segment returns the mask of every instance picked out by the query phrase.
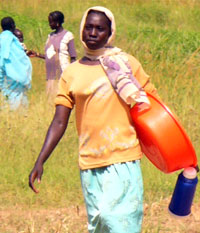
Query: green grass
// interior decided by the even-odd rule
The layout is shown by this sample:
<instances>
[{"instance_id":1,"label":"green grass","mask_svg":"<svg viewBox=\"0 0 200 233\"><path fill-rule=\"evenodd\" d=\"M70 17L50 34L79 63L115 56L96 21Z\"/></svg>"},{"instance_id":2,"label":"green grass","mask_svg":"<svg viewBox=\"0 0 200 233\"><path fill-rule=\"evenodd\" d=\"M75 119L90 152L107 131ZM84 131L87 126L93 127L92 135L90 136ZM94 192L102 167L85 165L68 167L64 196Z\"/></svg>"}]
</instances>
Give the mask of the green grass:
<instances>
[{"instance_id":1,"label":"green grass","mask_svg":"<svg viewBox=\"0 0 200 233\"><path fill-rule=\"evenodd\" d=\"M176 113L192 141L197 153L198 158L200 158L199 139L200 105L200 97L199 93L200 87L199 77L200 73L199 64L200 57L199 53L200 23L200 2L182 0L144 1L140 0L106 1L86 0L88 1L48 0L21 1L11 0L7 1L2 0L0 6L0 18L7 16L13 17L16 22L17 27L23 30L26 44L28 48L43 52L47 35L50 31L47 20L49 12L57 9L63 11L66 17L65 27L74 33L78 56L81 57L83 51L79 39L79 25L83 12L91 5L103 5L111 9L115 15L117 24L116 45L138 58L145 70L150 76L164 102ZM44 61L32 57L33 71L33 77L32 88L29 92L30 107L26 112L11 112L4 110L0 112L0 206L14 206L19 204L30 207L65 206L70 203L83 203L79 178L77 140L73 113L70 121L69 128L51 157L45 165L45 173L39 186L40 192L37 196L28 188L28 176L40 151L45 135L54 113L54 107L47 102L45 95L45 70ZM173 174L164 174L157 169L144 157L142 163L145 193L145 202L151 202L158 201L171 195L177 178L177 172ZM194 201L199 201L199 187Z\"/></svg>"}]
</instances>

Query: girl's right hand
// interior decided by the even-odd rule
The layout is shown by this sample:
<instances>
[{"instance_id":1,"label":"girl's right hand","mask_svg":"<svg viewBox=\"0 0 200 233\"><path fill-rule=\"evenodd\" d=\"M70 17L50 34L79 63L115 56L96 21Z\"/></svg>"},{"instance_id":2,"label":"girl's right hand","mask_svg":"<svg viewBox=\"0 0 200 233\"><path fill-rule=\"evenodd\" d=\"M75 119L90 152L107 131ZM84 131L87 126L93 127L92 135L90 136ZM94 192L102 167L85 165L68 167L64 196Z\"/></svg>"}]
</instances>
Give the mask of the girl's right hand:
<instances>
[{"instance_id":1,"label":"girl's right hand","mask_svg":"<svg viewBox=\"0 0 200 233\"><path fill-rule=\"evenodd\" d=\"M29 176L29 187L36 193L37 193L40 191L36 189L34 185L35 178L36 180L37 178L37 182L40 184L41 183L41 179L43 172L43 165L37 164L36 162L35 166L31 172Z\"/></svg>"}]
</instances>

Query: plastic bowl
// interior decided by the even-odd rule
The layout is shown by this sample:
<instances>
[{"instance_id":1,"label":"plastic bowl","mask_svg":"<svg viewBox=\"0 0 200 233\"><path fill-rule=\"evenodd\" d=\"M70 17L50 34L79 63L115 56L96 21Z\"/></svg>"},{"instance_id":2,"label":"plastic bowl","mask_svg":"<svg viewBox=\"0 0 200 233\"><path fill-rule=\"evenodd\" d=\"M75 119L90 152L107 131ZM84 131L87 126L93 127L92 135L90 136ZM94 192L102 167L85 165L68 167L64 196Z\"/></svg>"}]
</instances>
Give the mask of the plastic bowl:
<instances>
[{"instance_id":1,"label":"plastic bowl","mask_svg":"<svg viewBox=\"0 0 200 233\"><path fill-rule=\"evenodd\" d=\"M141 146L143 152L150 161L160 170L165 173L170 173L190 166L195 167L197 166L197 159L195 151L191 142L185 131L181 125L177 118L170 110L167 106L151 94L147 93L149 99L152 106L148 109L141 111L139 104L136 104L130 111L131 115Z\"/></svg>"}]
</instances>

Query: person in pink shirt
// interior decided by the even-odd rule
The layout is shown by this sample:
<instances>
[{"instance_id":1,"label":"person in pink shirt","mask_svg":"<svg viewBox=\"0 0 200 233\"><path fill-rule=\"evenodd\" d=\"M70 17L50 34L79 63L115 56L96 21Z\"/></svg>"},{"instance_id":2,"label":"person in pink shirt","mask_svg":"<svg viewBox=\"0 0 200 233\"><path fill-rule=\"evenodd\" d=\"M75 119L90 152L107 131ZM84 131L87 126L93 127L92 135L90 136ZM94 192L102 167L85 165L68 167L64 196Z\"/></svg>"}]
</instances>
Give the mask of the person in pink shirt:
<instances>
[{"instance_id":1,"label":"person in pink shirt","mask_svg":"<svg viewBox=\"0 0 200 233\"><path fill-rule=\"evenodd\" d=\"M57 80L59 80L62 73L68 65L76 60L76 56L77 56L74 42L74 38L73 33L69 31L64 29L62 25L64 22L64 15L62 12L58 11L54 11L49 13L48 19L50 28L54 31L49 34L46 42L45 49L45 54L36 53L35 51L32 51L31 56L34 56L40 58L45 59L46 69L47 91L47 95L58 92L57 91Z\"/></svg>"}]
</instances>

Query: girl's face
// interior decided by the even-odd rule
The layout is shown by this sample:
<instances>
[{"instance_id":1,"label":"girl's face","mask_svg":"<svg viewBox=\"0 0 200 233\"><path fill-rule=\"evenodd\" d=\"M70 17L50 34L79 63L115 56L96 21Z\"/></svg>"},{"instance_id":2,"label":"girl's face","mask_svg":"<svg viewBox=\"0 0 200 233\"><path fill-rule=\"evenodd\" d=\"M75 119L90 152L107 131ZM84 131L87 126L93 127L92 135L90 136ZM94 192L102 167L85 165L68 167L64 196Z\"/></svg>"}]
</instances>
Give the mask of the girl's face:
<instances>
[{"instance_id":1,"label":"girl's face","mask_svg":"<svg viewBox=\"0 0 200 233\"><path fill-rule=\"evenodd\" d=\"M94 13L96 12L92 12L90 13L89 13L86 19L85 25L82 34L83 32L82 36L83 40L89 49L94 50L102 48L106 44L108 39L111 34L111 30L109 24L109 22L107 18L104 14Z\"/></svg>"},{"instance_id":2,"label":"girl's face","mask_svg":"<svg viewBox=\"0 0 200 233\"><path fill-rule=\"evenodd\" d=\"M59 23L57 21L53 20L52 16L49 16L48 19L50 28L53 30L58 28L59 27Z\"/></svg>"},{"instance_id":3,"label":"girl's face","mask_svg":"<svg viewBox=\"0 0 200 233\"><path fill-rule=\"evenodd\" d=\"M21 43L24 41L23 35L21 31L17 30L19 31L14 31L14 35L18 38Z\"/></svg>"}]
</instances>

